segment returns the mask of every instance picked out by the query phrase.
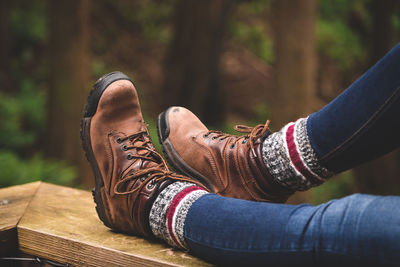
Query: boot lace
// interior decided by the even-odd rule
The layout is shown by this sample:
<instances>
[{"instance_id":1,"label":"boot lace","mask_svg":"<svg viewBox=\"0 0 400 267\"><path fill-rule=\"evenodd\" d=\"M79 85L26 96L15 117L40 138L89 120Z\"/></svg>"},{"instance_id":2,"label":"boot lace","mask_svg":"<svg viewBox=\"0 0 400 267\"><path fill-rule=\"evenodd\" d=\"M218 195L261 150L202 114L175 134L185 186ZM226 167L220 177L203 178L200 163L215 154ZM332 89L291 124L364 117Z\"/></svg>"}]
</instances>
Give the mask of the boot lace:
<instances>
[{"instance_id":1,"label":"boot lace","mask_svg":"<svg viewBox=\"0 0 400 267\"><path fill-rule=\"evenodd\" d=\"M220 131L215 130L211 130L204 134L205 138L212 134L213 134L212 139L217 139L222 140L230 138L234 141L231 144L230 148L234 148L236 144L241 140L243 144L249 141L248 143L251 149L252 155L256 159L257 155L255 151L254 144L256 140L263 136L269 129L269 125L270 121L268 119L265 124L260 124L253 127L242 125L238 125L234 126L234 130L241 133L248 133L247 135L239 136L224 133Z\"/></svg>"},{"instance_id":2,"label":"boot lace","mask_svg":"<svg viewBox=\"0 0 400 267\"><path fill-rule=\"evenodd\" d=\"M116 142L121 143L129 140L130 146L124 145L122 150L127 150L136 149L136 153L130 153L127 155L127 159L141 159L145 161L150 161L156 163L157 165L147 168L128 171L124 178L117 182L114 188L114 193L117 195L123 195L134 194L135 192L139 192L147 185L150 189L157 183L169 179L194 183L203 188L205 188L202 184L188 177L174 173L168 167L166 162L158 152L154 150L150 138L144 138L149 135L145 129L124 138L118 138ZM139 179L143 182L139 186L127 191L123 191L123 187L132 181ZM133 201L135 201L139 194L135 194Z\"/></svg>"}]
</instances>

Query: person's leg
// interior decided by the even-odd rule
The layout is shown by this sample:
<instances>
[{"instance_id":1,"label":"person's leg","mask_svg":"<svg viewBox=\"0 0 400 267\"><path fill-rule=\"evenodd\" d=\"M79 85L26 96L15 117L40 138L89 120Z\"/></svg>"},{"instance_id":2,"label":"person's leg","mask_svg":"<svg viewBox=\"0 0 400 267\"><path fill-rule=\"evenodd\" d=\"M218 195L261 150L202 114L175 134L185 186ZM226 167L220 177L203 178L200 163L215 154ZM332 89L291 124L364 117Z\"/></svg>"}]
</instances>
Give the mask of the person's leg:
<instances>
[{"instance_id":1,"label":"person's leg","mask_svg":"<svg viewBox=\"0 0 400 267\"><path fill-rule=\"evenodd\" d=\"M201 197L191 206L185 220L184 235L188 247L193 254L212 262L226 266L238 265L243 266L354 266L400 266L400 197L383 197L359 194L336 200L318 206L304 205L290 205L255 202L223 197L213 194L208 194Z\"/></svg>"},{"instance_id":2,"label":"person's leg","mask_svg":"<svg viewBox=\"0 0 400 267\"><path fill-rule=\"evenodd\" d=\"M321 163L334 172L339 172L353 167L357 164L374 158L400 147L400 43L387 54L339 96L321 110L311 115L308 120L307 127L311 143Z\"/></svg>"},{"instance_id":3,"label":"person's leg","mask_svg":"<svg viewBox=\"0 0 400 267\"><path fill-rule=\"evenodd\" d=\"M284 186L296 190L305 190L313 186L318 185L334 174L354 167L360 163L370 160L398 148L400 143L400 43L341 94L326 106L317 112L287 125L278 132L271 135L264 142L263 151L264 161L275 180Z\"/></svg>"},{"instance_id":4,"label":"person's leg","mask_svg":"<svg viewBox=\"0 0 400 267\"><path fill-rule=\"evenodd\" d=\"M99 79L89 97L82 120L81 138L86 155L93 168L96 185L94 192L97 213L105 225L115 230L150 238L157 237L174 246L187 249L206 259L220 263L258 263L264 265L280 261L280 265L298 262L354 262L360 259L384 264L391 263L399 263L399 197L354 196L315 207L304 205L296 206L261 203L224 198L207 192L201 184L188 177L178 175L170 171L162 158L155 150L142 117L135 87L127 76L116 71ZM258 157L252 146L248 152ZM258 134L262 136L267 127L263 127ZM254 136L252 132L243 144Z\"/></svg>"},{"instance_id":5,"label":"person's leg","mask_svg":"<svg viewBox=\"0 0 400 267\"><path fill-rule=\"evenodd\" d=\"M203 182L215 193L224 196L260 201L283 202L295 191L302 191L321 184L336 173L343 171L395 149L400 145L400 62L400 43L338 97L319 111L309 116L287 124L277 132L270 134L268 130L268 122L264 125L258 125L254 128L239 126L235 129L248 135L235 136L215 131L211 131L190 111L181 107L172 107L160 114L157 122L160 142L170 164L179 172Z\"/></svg>"}]
</instances>

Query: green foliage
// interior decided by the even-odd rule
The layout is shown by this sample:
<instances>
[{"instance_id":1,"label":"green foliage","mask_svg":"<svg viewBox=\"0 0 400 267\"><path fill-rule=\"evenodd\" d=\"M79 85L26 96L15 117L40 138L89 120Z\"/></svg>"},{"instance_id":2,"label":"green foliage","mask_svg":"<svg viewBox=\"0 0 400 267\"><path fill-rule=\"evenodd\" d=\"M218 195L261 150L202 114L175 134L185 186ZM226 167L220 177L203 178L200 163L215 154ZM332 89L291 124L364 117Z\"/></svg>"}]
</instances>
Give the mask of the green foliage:
<instances>
[{"instance_id":1,"label":"green foliage","mask_svg":"<svg viewBox=\"0 0 400 267\"><path fill-rule=\"evenodd\" d=\"M173 5L171 1L153 1L147 0L145 1L140 1L140 10L135 17L142 27L145 36L153 40L157 40L165 44L169 42L171 35L170 28L166 27L165 25L171 17L173 10Z\"/></svg>"},{"instance_id":2,"label":"green foliage","mask_svg":"<svg viewBox=\"0 0 400 267\"><path fill-rule=\"evenodd\" d=\"M266 16L266 11L270 8L271 0L263 0L259 1L245 1L241 2L236 5L236 14L233 19L229 23L229 31L233 38L233 40L252 51L257 56L266 62L270 64L274 62L273 46L273 42L268 33L265 21L262 17Z\"/></svg>"},{"instance_id":3,"label":"green foliage","mask_svg":"<svg viewBox=\"0 0 400 267\"><path fill-rule=\"evenodd\" d=\"M14 40L15 40L18 45L23 46L27 46L43 42L47 37L47 20L45 15L46 9L45 11L46 6L44 1L32 3L25 1L18 4L22 5L12 9L10 16L10 24L11 28L10 31Z\"/></svg>"},{"instance_id":4,"label":"green foliage","mask_svg":"<svg viewBox=\"0 0 400 267\"><path fill-rule=\"evenodd\" d=\"M71 185L76 178L77 174L77 170L69 166L63 162L45 159L39 152L31 152L44 126L45 104L45 98L43 93L34 90L26 86L15 96L10 96L0 92L0 146L2 149L0 151L0 187L25 183L37 180L42 180L54 183L66 185Z\"/></svg>"},{"instance_id":5,"label":"green foliage","mask_svg":"<svg viewBox=\"0 0 400 267\"><path fill-rule=\"evenodd\" d=\"M29 155L28 159L24 159L18 156L15 152L4 150L0 150L0 187L2 187L25 183L40 180L63 185L71 185L76 176L77 170L73 167L68 166L63 162L45 159L38 153L33 155Z\"/></svg>"},{"instance_id":6,"label":"green foliage","mask_svg":"<svg viewBox=\"0 0 400 267\"><path fill-rule=\"evenodd\" d=\"M272 1L270 0L259 0L257 1L237 1L237 9L239 13L243 16L262 16L266 13L264 12L269 9Z\"/></svg>"},{"instance_id":7,"label":"green foliage","mask_svg":"<svg viewBox=\"0 0 400 267\"><path fill-rule=\"evenodd\" d=\"M0 92L0 144L2 148L11 149L20 149L32 145L37 138L41 128L43 127L44 107L44 100L43 95L34 93L33 90L27 88L18 95L13 97Z\"/></svg>"},{"instance_id":8,"label":"green foliage","mask_svg":"<svg viewBox=\"0 0 400 267\"><path fill-rule=\"evenodd\" d=\"M393 31L398 34L400 33L400 17L397 15L393 15L391 18L392 23L393 27Z\"/></svg>"},{"instance_id":9,"label":"green foliage","mask_svg":"<svg viewBox=\"0 0 400 267\"><path fill-rule=\"evenodd\" d=\"M350 71L367 57L367 46L361 35L364 29L370 25L370 15L367 9L367 5L369 1L351 0L326 0L320 2L320 13L316 28L316 35L318 50L320 55L327 56L334 60L343 71ZM362 24L355 26L350 23L352 17L355 17L362 21Z\"/></svg>"},{"instance_id":10,"label":"green foliage","mask_svg":"<svg viewBox=\"0 0 400 267\"><path fill-rule=\"evenodd\" d=\"M260 58L266 62L271 64L274 60L273 49L273 44L271 39L266 35L266 31L263 25L248 25L238 22L236 22L231 24L231 30L235 40L245 46L256 55Z\"/></svg>"},{"instance_id":11,"label":"green foliage","mask_svg":"<svg viewBox=\"0 0 400 267\"><path fill-rule=\"evenodd\" d=\"M255 110L255 122L258 123L263 123L269 118L271 118L272 111L271 111L270 107L266 104L260 104L256 106L254 112Z\"/></svg>"},{"instance_id":12,"label":"green foliage","mask_svg":"<svg viewBox=\"0 0 400 267\"><path fill-rule=\"evenodd\" d=\"M337 20L341 20L345 19L348 15L354 8L356 2L360 2L357 0L325 0L319 2L320 8L320 17L330 21Z\"/></svg>"},{"instance_id":13,"label":"green foliage","mask_svg":"<svg viewBox=\"0 0 400 267\"><path fill-rule=\"evenodd\" d=\"M93 59L90 63L90 67L92 76L95 77L100 77L106 73L108 73L112 71L108 65L103 61L95 59Z\"/></svg>"},{"instance_id":14,"label":"green foliage","mask_svg":"<svg viewBox=\"0 0 400 267\"><path fill-rule=\"evenodd\" d=\"M317 39L318 49L321 53L326 55L333 59L338 63L342 70L349 70L357 63L364 59L366 47L362 43L359 37L342 21L335 21L331 22L324 20L319 20L317 27Z\"/></svg>"},{"instance_id":15,"label":"green foliage","mask_svg":"<svg viewBox=\"0 0 400 267\"><path fill-rule=\"evenodd\" d=\"M140 0L142 1L130 2L131 1L121 2L110 1L110 4L117 6L122 16L126 17L126 20L139 27L144 37L152 41L156 41L162 44L166 44L170 41L171 31L169 26L174 9L176 0L169 0L165 1L155 0Z\"/></svg>"},{"instance_id":16,"label":"green foliage","mask_svg":"<svg viewBox=\"0 0 400 267\"><path fill-rule=\"evenodd\" d=\"M10 35L12 43L12 54L14 58L12 62L12 70L16 77L23 79L36 74L36 71L43 68L38 60L39 53L38 52L46 42L48 36L48 32L46 10L46 2L44 1L35 2L31 1L17 1L13 3L13 8L11 8L9 20L10 28ZM32 65L37 66L32 72ZM29 68L29 73L25 70Z\"/></svg>"},{"instance_id":17,"label":"green foliage","mask_svg":"<svg viewBox=\"0 0 400 267\"><path fill-rule=\"evenodd\" d=\"M336 198L340 198L353 193L354 184L354 180L352 171L347 171L332 178L320 186L316 187L311 190L312 196L312 203L316 205L323 203Z\"/></svg>"},{"instance_id":18,"label":"green foliage","mask_svg":"<svg viewBox=\"0 0 400 267\"><path fill-rule=\"evenodd\" d=\"M40 52L47 41L48 32L46 10L46 2L14 1L11 5L9 21L10 29L10 37L12 45L12 51L11 73L14 78L14 89L12 93L8 94L0 92L0 187L31 182L39 179L59 184L70 185L77 176L77 170L63 162L44 158L40 152L39 139L43 132L45 124L45 115L46 96L42 82L46 72L43 62L43 57Z\"/></svg>"}]
</instances>

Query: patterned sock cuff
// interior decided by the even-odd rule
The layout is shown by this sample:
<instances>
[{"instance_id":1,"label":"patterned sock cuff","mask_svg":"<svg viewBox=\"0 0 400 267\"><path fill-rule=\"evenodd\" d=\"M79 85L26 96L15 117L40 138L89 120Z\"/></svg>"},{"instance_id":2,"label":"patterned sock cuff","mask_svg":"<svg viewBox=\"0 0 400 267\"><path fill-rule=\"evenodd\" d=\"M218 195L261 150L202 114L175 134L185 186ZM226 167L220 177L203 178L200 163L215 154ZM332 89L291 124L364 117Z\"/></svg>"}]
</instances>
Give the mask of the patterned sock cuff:
<instances>
[{"instance_id":1,"label":"patterned sock cuff","mask_svg":"<svg viewBox=\"0 0 400 267\"><path fill-rule=\"evenodd\" d=\"M321 178L324 179L328 178L334 175L334 173L330 171L326 168L321 165L318 161L317 155L312 147L308 135L307 128L307 124L308 116L307 118L299 119L296 123L295 131L296 133L296 148L298 149L301 158L312 173Z\"/></svg>"},{"instance_id":2,"label":"patterned sock cuff","mask_svg":"<svg viewBox=\"0 0 400 267\"><path fill-rule=\"evenodd\" d=\"M150 211L149 220L150 226L152 231L155 236L166 241L168 244L179 248L188 249L184 237L184 227L186 216L192 204L201 196L208 193L202 188L194 184L185 182L175 182L164 189L158 196L154 202Z\"/></svg>"},{"instance_id":3,"label":"patterned sock cuff","mask_svg":"<svg viewBox=\"0 0 400 267\"><path fill-rule=\"evenodd\" d=\"M263 160L271 174L275 178L277 182L284 186L291 188L292 190L303 191L320 184L327 178L334 174L319 164L318 159L310 143L307 131L307 118L302 118L294 123L290 123L285 126L278 132L274 133L266 138L263 144L262 150L263 156Z\"/></svg>"}]
</instances>

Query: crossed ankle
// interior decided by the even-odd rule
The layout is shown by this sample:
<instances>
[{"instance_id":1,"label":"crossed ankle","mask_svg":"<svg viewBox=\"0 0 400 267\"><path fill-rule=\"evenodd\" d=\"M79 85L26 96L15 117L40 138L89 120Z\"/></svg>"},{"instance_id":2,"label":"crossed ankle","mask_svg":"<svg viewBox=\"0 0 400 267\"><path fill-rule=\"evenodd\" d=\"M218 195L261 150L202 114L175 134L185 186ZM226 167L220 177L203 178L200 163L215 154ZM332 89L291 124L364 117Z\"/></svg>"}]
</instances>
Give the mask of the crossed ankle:
<instances>
[{"instance_id":1,"label":"crossed ankle","mask_svg":"<svg viewBox=\"0 0 400 267\"><path fill-rule=\"evenodd\" d=\"M314 150L311 145L307 132L307 118L301 118L295 122L290 123L286 125L278 132L272 134L265 139L262 148L263 160L271 174L278 183L293 190L299 191L303 191L320 184L333 175L333 173L321 165Z\"/></svg>"},{"instance_id":2,"label":"crossed ankle","mask_svg":"<svg viewBox=\"0 0 400 267\"><path fill-rule=\"evenodd\" d=\"M154 202L150 210L149 221L151 229L154 235L159 238L162 239L172 246L184 249L188 249L184 237L184 227L186 216L192 204L203 195L209 193L195 184L184 182L176 182L163 189Z\"/></svg>"}]
</instances>

